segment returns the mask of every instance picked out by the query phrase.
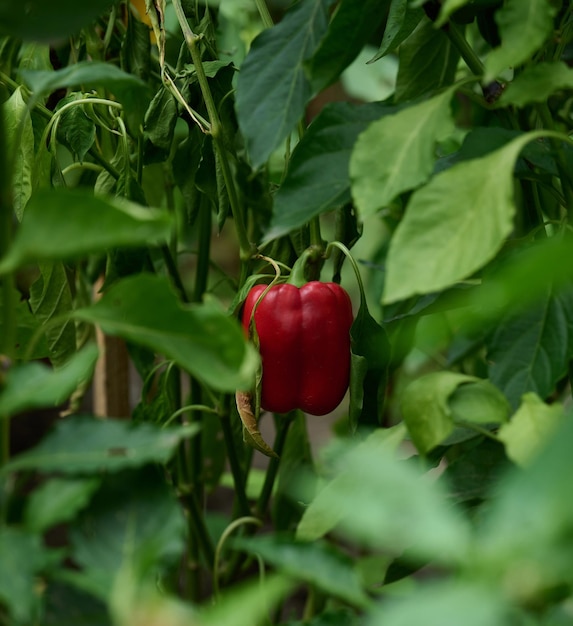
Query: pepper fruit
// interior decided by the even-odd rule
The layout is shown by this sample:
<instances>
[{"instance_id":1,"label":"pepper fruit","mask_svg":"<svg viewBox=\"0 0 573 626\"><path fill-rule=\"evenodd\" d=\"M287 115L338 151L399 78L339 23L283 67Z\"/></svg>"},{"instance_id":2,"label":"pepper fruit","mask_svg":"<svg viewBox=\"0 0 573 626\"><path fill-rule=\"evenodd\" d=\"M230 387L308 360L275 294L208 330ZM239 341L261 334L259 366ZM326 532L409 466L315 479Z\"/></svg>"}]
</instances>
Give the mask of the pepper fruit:
<instances>
[{"instance_id":1,"label":"pepper fruit","mask_svg":"<svg viewBox=\"0 0 573 626\"><path fill-rule=\"evenodd\" d=\"M350 365L350 328L353 321L352 304L346 291L337 284L312 281L298 287L290 283L273 285L264 297L256 304L268 285L257 285L250 290L243 309L242 323L247 334L255 308L253 323L257 332L262 363L261 408L272 412L284 413L298 408L312 415L323 415L335 409L342 400L349 385Z\"/></svg>"}]
</instances>

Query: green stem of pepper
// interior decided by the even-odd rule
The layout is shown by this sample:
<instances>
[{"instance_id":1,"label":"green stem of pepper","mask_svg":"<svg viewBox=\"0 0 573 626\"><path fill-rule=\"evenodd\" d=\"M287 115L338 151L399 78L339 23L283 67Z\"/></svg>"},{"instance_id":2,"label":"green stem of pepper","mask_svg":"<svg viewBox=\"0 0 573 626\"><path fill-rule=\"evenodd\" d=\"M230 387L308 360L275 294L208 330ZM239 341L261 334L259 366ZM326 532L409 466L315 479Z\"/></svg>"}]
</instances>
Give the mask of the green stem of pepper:
<instances>
[{"instance_id":1,"label":"green stem of pepper","mask_svg":"<svg viewBox=\"0 0 573 626\"><path fill-rule=\"evenodd\" d=\"M349 249L345 245L338 241L334 241L328 244L325 255L327 259L334 248L337 248L343 252L349 261L354 271L359 288L361 302L361 306L365 306L367 305L364 286L359 268Z\"/></svg>"}]
</instances>

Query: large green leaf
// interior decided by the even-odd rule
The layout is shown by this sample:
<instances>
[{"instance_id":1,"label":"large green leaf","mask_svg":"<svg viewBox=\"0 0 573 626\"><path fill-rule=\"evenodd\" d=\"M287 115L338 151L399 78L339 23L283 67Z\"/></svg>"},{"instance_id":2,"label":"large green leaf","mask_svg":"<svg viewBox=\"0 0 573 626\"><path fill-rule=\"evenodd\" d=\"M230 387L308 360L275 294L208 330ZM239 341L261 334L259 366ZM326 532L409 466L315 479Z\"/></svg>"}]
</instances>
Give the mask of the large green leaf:
<instances>
[{"instance_id":1,"label":"large green leaf","mask_svg":"<svg viewBox=\"0 0 573 626\"><path fill-rule=\"evenodd\" d=\"M350 180L348 171L351 152L357 137L372 122L397 109L378 103L367 104L360 106L348 103L333 103L326 106L312 123L292 154L286 178L275 196L273 214L268 232L264 239L269 241L303 225L317 215L340 206L350 200Z\"/></svg>"},{"instance_id":2,"label":"large green leaf","mask_svg":"<svg viewBox=\"0 0 573 626\"><path fill-rule=\"evenodd\" d=\"M64 365L60 368L55 370L38 362L25 363L13 366L6 376L5 383L0 389L0 418L10 416L28 410L36 408L54 407L63 403L78 386L90 380L98 355L98 351L96 345L91 345L76 354Z\"/></svg>"},{"instance_id":3,"label":"large green leaf","mask_svg":"<svg viewBox=\"0 0 573 626\"><path fill-rule=\"evenodd\" d=\"M537 302L502 319L492 336L487 340L490 379L503 391L515 409L519 405L522 395L529 391L535 392L543 399L547 398L554 390L557 383L567 372L569 362L573 355L573 290L571 288L556 292L550 290Z\"/></svg>"},{"instance_id":4,"label":"large green leaf","mask_svg":"<svg viewBox=\"0 0 573 626\"><path fill-rule=\"evenodd\" d=\"M115 0L93 0L88 3L78 3L74 0L51 0L48 4L42 0L34 0L24 3L13 0L0 0L0 32L24 39L34 39L44 41L48 41L68 36L74 34L83 26L87 25L112 5Z\"/></svg>"},{"instance_id":5,"label":"large green leaf","mask_svg":"<svg viewBox=\"0 0 573 626\"><path fill-rule=\"evenodd\" d=\"M346 452L341 444L336 448L337 468L335 476L316 497L307 508L298 529L298 538L311 541L334 529L348 539L393 554L401 554L406 548L417 558L428 558L443 563L461 563L467 557L470 539L469 528L462 516L452 509L439 483L425 479L416 464L397 460L392 448L403 439L403 428L389 432L376 431L361 444Z\"/></svg>"},{"instance_id":6,"label":"large green leaf","mask_svg":"<svg viewBox=\"0 0 573 626\"><path fill-rule=\"evenodd\" d=\"M540 451L557 429L564 417L563 407L559 404L546 405L535 393L528 393L523 396L521 405L508 423L504 424L499 430L498 437L505 445L507 456L519 465L527 465L539 450Z\"/></svg>"},{"instance_id":7,"label":"large green leaf","mask_svg":"<svg viewBox=\"0 0 573 626\"><path fill-rule=\"evenodd\" d=\"M375 32L386 15L390 0L364 0L358 4L353 0L342 0L338 4L331 20L326 34L312 58L305 64L310 74L313 89L316 93L338 79L343 70L354 60Z\"/></svg>"},{"instance_id":8,"label":"large green leaf","mask_svg":"<svg viewBox=\"0 0 573 626\"><path fill-rule=\"evenodd\" d=\"M350 175L352 182L352 194L361 217L365 218L390 203L398 194L414 188L427 180L434 166L436 142L448 136L454 128L450 107L453 90L447 90L441 94L418 104L414 105L374 122L358 137L350 161Z\"/></svg>"},{"instance_id":9,"label":"large green leaf","mask_svg":"<svg viewBox=\"0 0 573 626\"><path fill-rule=\"evenodd\" d=\"M555 4L548 0L507 0L495 15L499 29L502 42L500 46L492 51L485 60L485 69L484 82L491 81L505 68L518 66L528 60L544 43L549 37L553 29L553 19L557 11Z\"/></svg>"},{"instance_id":10,"label":"large green leaf","mask_svg":"<svg viewBox=\"0 0 573 626\"><path fill-rule=\"evenodd\" d=\"M71 474L105 472L115 472L125 468L136 467L149 463L166 463L182 440L196 434L198 426L194 424L173 428L162 429L149 423L132 423L128 421L115 419L100 419L93 417L82 416L67 418L57 423L56 428L35 447L15 457L3 467L3 472L17 471L31 469L46 472L56 471Z\"/></svg>"},{"instance_id":11,"label":"large green leaf","mask_svg":"<svg viewBox=\"0 0 573 626\"><path fill-rule=\"evenodd\" d=\"M25 355L30 359L41 359L49 356L49 350L45 338L42 336L32 349L30 343L39 327L39 323L31 312L27 301L19 301L21 293L14 291L13 302L17 302L16 309L16 314L17 324L15 342L13 353L17 359L23 359ZM4 336L4 304L0 298L0 336Z\"/></svg>"},{"instance_id":12,"label":"large green leaf","mask_svg":"<svg viewBox=\"0 0 573 626\"><path fill-rule=\"evenodd\" d=\"M120 336L129 341L149 348L175 361L182 367L216 389L227 391L250 388L258 365L258 356L255 350L246 340L236 319L230 317L213 301L187 306L182 305L166 279L148 274L143 274L120 280L107 291L100 300L90 307L78 310L74 314L75 318L99 325L105 333Z\"/></svg>"},{"instance_id":13,"label":"large green leaf","mask_svg":"<svg viewBox=\"0 0 573 626\"><path fill-rule=\"evenodd\" d=\"M100 489L93 498L90 507L84 511L70 530L70 538L72 558L82 569L83 585L88 585L96 597L107 599L121 571L130 567L138 581L153 580L161 576L163 569L177 564L184 552L186 531L186 524L183 511L172 489L166 482L163 474L154 467L148 467L133 471L127 471L106 477Z\"/></svg>"},{"instance_id":14,"label":"large green leaf","mask_svg":"<svg viewBox=\"0 0 573 626\"><path fill-rule=\"evenodd\" d=\"M513 217L515 212L513 174L516 160L522 148L534 137L523 135L482 158L462 162L438 174L425 186L413 193L406 211L391 241L388 254L384 301L388 303L412 296L440 290L468 277L494 257L513 228Z\"/></svg>"},{"instance_id":15,"label":"large green leaf","mask_svg":"<svg viewBox=\"0 0 573 626\"><path fill-rule=\"evenodd\" d=\"M240 128L246 139L251 162L255 168L261 166L292 130L296 124L303 116L306 104L313 93L303 65L314 53L328 25L328 9L333 0L300 0L285 16L279 24L261 33L253 42L239 74L237 86L236 109Z\"/></svg>"},{"instance_id":16,"label":"large green leaf","mask_svg":"<svg viewBox=\"0 0 573 626\"><path fill-rule=\"evenodd\" d=\"M395 101L402 102L412 100L428 93L432 93L453 83L459 59L459 54L444 32L435 28L434 24L427 18L423 18L412 34L399 46L399 67L396 84Z\"/></svg>"},{"instance_id":17,"label":"large green leaf","mask_svg":"<svg viewBox=\"0 0 573 626\"><path fill-rule=\"evenodd\" d=\"M315 542L297 542L289 538L283 538L279 536L267 535L262 537L237 539L233 541L233 546L259 556L274 567L288 575L317 587L328 594L333 595L355 606L364 607L369 604L369 599L360 585L360 581L351 559L326 544Z\"/></svg>"},{"instance_id":18,"label":"large green leaf","mask_svg":"<svg viewBox=\"0 0 573 626\"><path fill-rule=\"evenodd\" d=\"M526 68L509 83L499 100L499 105L513 105L521 107L534 102L545 103L551 95L560 90L573 89L573 69L562 62L551 63L543 62Z\"/></svg>"},{"instance_id":19,"label":"large green leaf","mask_svg":"<svg viewBox=\"0 0 573 626\"><path fill-rule=\"evenodd\" d=\"M112 247L145 245L168 240L173 221L168 213L117 200L112 201L77 190L53 189L42 189L33 194L28 204L23 220L8 254L0 263L0 273L7 272L27 263L40 260L61 260L103 251Z\"/></svg>"}]
</instances>

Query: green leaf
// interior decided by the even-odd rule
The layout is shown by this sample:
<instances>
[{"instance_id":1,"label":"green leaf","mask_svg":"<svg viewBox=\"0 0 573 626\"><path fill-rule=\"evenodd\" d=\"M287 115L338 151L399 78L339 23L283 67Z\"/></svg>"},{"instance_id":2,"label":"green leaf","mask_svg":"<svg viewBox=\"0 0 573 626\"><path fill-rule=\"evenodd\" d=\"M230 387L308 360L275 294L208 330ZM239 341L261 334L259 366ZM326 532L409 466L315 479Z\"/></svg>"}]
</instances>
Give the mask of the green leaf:
<instances>
[{"instance_id":1,"label":"green leaf","mask_svg":"<svg viewBox=\"0 0 573 626\"><path fill-rule=\"evenodd\" d=\"M184 514L173 490L165 481L164 475L153 466L134 471L127 471L106 477L90 506L70 529L70 538L72 558L80 567L85 581L96 596L103 600L109 599L109 595L120 572L128 568L133 570L138 581L160 579L166 568L175 566L181 558L185 547L186 525Z\"/></svg>"},{"instance_id":2,"label":"green leaf","mask_svg":"<svg viewBox=\"0 0 573 626\"><path fill-rule=\"evenodd\" d=\"M337 80L343 71L358 55L368 41L377 30L387 11L387 6L390 0L365 0L359 4L352 0L342 0L338 4L328 27L327 32L313 56L305 65L311 77L313 91L318 92Z\"/></svg>"},{"instance_id":3,"label":"green leaf","mask_svg":"<svg viewBox=\"0 0 573 626\"><path fill-rule=\"evenodd\" d=\"M338 507L334 506L336 499L336 494L339 489L344 489L344 473L340 473L323 487L305 509L297 528L296 539L302 541L314 541L323 537L332 531L338 524L345 514L346 508L342 501ZM403 441L406 434L405 425L401 423L393 427L386 429L378 429L372 432L365 441L357 446L356 452L363 448L368 448L375 445L382 451L387 450L394 453Z\"/></svg>"},{"instance_id":4,"label":"green leaf","mask_svg":"<svg viewBox=\"0 0 573 626\"><path fill-rule=\"evenodd\" d=\"M99 325L105 333L120 336L129 341L149 348L175 361L182 367L217 390L231 391L250 388L258 365L258 356L255 349L247 342L237 320L226 315L212 299L200 304L184 306L180 302L166 279L148 274L124 278L111 287L100 300L88 308L77 310L73 315L78 319Z\"/></svg>"},{"instance_id":5,"label":"green leaf","mask_svg":"<svg viewBox=\"0 0 573 626\"><path fill-rule=\"evenodd\" d=\"M144 80L148 80L151 69L151 52L150 31L148 25L140 20L135 18L130 14L127 20L127 28L121 45L120 56L121 69L127 73L132 74Z\"/></svg>"},{"instance_id":6,"label":"green leaf","mask_svg":"<svg viewBox=\"0 0 573 626\"><path fill-rule=\"evenodd\" d=\"M1 111L5 119L5 126L7 153L12 161L12 196L14 208L17 218L21 220L27 203L31 195L33 183L32 173L35 155L34 148L34 136L30 112L22 95L22 88L18 87L2 106Z\"/></svg>"},{"instance_id":7,"label":"green leaf","mask_svg":"<svg viewBox=\"0 0 573 626\"><path fill-rule=\"evenodd\" d=\"M28 204L21 226L7 255L0 263L0 273L9 272L27 263L40 260L62 260L103 251L112 247L146 245L167 240L171 231L172 219L168 213L117 200L112 201L91 195L82 190L42 189L33 194Z\"/></svg>"},{"instance_id":8,"label":"green leaf","mask_svg":"<svg viewBox=\"0 0 573 626\"><path fill-rule=\"evenodd\" d=\"M369 604L369 599L361 587L357 573L354 568L353 561L327 544L315 542L297 542L288 537L267 535L254 538L239 538L233 540L233 546L237 548L259 556L266 562L289 576L317 587L327 594L335 596L352 605L363 608Z\"/></svg>"},{"instance_id":9,"label":"green leaf","mask_svg":"<svg viewBox=\"0 0 573 626\"><path fill-rule=\"evenodd\" d=\"M387 260L387 273L383 299L386 304L417 294L424 294L440 290L468 277L494 257L513 228L513 217L515 212L513 171L518 154L533 137L526 133L485 157L462 162L438 174L427 184L412 195L404 216L391 240Z\"/></svg>"},{"instance_id":10,"label":"green leaf","mask_svg":"<svg viewBox=\"0 0 573 626\"><path fill-rule=\"evenodd\" d=\"M169 155L171 150L176 122L178 117L177 104L174 97L165 87L161 87L153 99L145 115L144 126L144 152L146 164L165 161Z\"/></svg>"},{"instance_id":11,"label":"green leaf","mask_svg":"<svg viewBox=\"0 0 573 626\"><path fill-rule=\"evenodd\" d=\"M553 31L553 19L557 12L555 5L549 0L530 0L526 2L519 0L507 0L494 16L498 25L502 43L499 47L494 49L485 59L485 68L484 83L495 79L505 68L518 66L526 61L541 48Z\"/></svg>"},{"instance_id":12,"label":"green leaf","mask_svg":"<svg viewBox=\"0 0 573 626\"><path fill-rule=\"evenodd\" d=\"M537 102L544 103L557 91L573 89L573 69L562 62L541 62L527 67L510 82L498 101L500 106L514 105L518 107L523 107L528 104Z\"/></svg>"},{"instance_id":13,"label":"green leaf","mask_svg":"<svg viewBox=\"0 0 573 626\"><path fill-rule=\"evenodd\" d=\"M503 425L498 433L498 438L505 444L507 456L518 465L527 466L531 460L543 447L555 433L564 417L563 407L559 404L547 405L535 393L528 393L523 396L521 405L508 423Z\"/></svg>"},{"instance_id":14,"label":"green leaf","mask_svg":"<svg viewBox=\"0 0 573 626\"><path fill-rule=\"evenodd\" d=\"M391 433L375 431L370 437L344 454L339 444L335 452L338 460L336 475L307 508L299 526L297 537L310 541L317 538L316 531L325 532L333 528L348 540L396 555L408 548L415 557L432 559L440 563L458 564L467 558L470 540L469 529L464 518L451 507L440 483L424 479L415 463L397 460L391 449L391 435L403 436L403 430L399 429Z\"/></svg>"},{"instance_id":15,"label":"green leaf","mask_svg":"<svg viewBox=\"0 0 573 626\"><path fill-rule=\"evenodd\" d=\"M100 484L100 480L92 478L53 478L43 484L30 495L24 513L25 526L32 532L42 533L57 524L73 519L78 512L85 507Z\"/></svg>"},{"instance_id":16,"label":"green leaf","mask_svg":"<svg viewBox=\"0 0 573 626\"><path fill-rule=\"evenodd\" d=\"M272 611L291 591L295 586L292 580L281 575L272 574L264 577L264 579L253 582L245 583L228 590L223 601L203 609L200 615L200 626L252 626L265 620Z\"/></svg>"},{"instance_id":17,"label":"green leaf","mask_svg":"<svg viewBox=\"0 0 573 626\"><path fill-rule=\"evenodd\" d=\"M38 329L39 324L31 312L28 303L20 300L21 294L15 290L13 298L17 304L15 308L17 323L15 343L13 353L16 358L20 360L26 355L30 360L41 359L49 356L49 350L44 336L42 336L28 355L30 341ZM4 336L4 330L3 326L4 322L3 303L0 298L0 336Z\"/></svg>"},{"instance_id":18,"label":"green leaf","mask_svg":"<svg viewBox=\"0 0 573 626\"><path fill-rule=\"evenodd\" d=\"M451 89L441 94L421 103L408 107L374 122L358 137L350 161L350 175L352 183L352 194L361 219L366 218L387 205L400 193L414 188L427 180L433 170L435 157L434 151L436 143L450 134L454 127L450 109L450 103L453 93Z\"/></svg>"},{"instance_id":19,"label":"green leaf","mask_svg":"<svg viewBox=\"0 0 573 626\"><path fill-rule=\"evenodd\" d=\"M70 358L68 362L58 369L54 370L38 362L27 363L13 366L6 375L5 384L0 390L0 417L8 417L24 411L36 408L54 407L63 403L80 384L90 379L98 356L98 348L94 345L90 345Z\"/></svg>"},{"instance_id":20,"label":"green leaf","mask_svg":"<svg viewBox=\"0 0 573 626\"><path fill-rule=\"evenodd\" d=\"M147 84L135 75L126 73L111 63L92 61L84 61L63 68L54 72L29 70L22 72L23 78L33 92L35 98L45 95L62 88L79 88L85 89L102 87L109 91L123 106L124 112L131 126L136 129L142 121L149 99Z\"/></svg>"},{"instance_id":21,"label":"green leaf","mask_svg":"<svg viewBox=\"0 0 573 626\"><path fill-rule=\"evenodd\" d=\"M57 367L65 363L76 351L76 331L74 323L70 319L69 315L73 307L73 298L69 281L64 264L59 262L53 263L46 262L39 264L40 275L30 287L30 307L36 320L44 326L43 342L47 345L50 359L53 365ZM30 358L27 352L27 346L23 346L26 358Z\"/></svg>"},{"instance_id":22,"label":"green leaf","mask_svg":"<svg viewBox=\"0 0 573 626\"><path fill-rule=\"evenodd\" d=\"M379 425L382 421L389 365L391 360L391 347L385 329L376 322L369 312L365 301L362 303L350 330L351 340L351 360L349 421L353 431L360 425Z\"/></svg>"},{"instance_id":23,"label":"green leaf","mask_svg":"<svg viewBox=\"0 0 573 626\"><path fill-rule=\"evenodd\" d=\"M399 66L396 84L395 101L400 102L408 101L451 85L454 81L459 59L459 54L444 32L436 28L428 18L424 17L414 32L399 47Z\"/></svg>"},{"instance_id":24,"label":"green leaf","mask_svg":"<svg viewBox=\"0 0 573 626\"><path fill-rule=\"evenodd\" d=\"M85 592L68 585L57 582L48 581L47 587L44 593L44 604L42 614L42 626L111 626L111 620L104 604Z\"/></svg>"},{"instance_id":25,"label":"green leaf","mask_svg":"<svg viewBox=\"0 0 573 626\"><path fill-rule=\"evenodd\" d=\"M85 156L92 146L95 140L96 134L96 127L94 122L84 111L84 105L77 105L65 110L59 117L57 121L57 139L72 152L79 161L83 162ZM61 100L58 104L57 110L61 109L65 105L84 98L84 94L76 92L70 94Z\"/></svg>"},{"instance_id":26,"label":"green leaf","mask_svg":"<svg viewBox=\"0 0 573 626\"><path fill-rule=\"evenodd\" d=\"M88 24L105 11L113 4L113 0L94 0L87 4L79 4L73 0L52 0L48 3L38 0L24 4L11 0L0 0L0 32L25 39L34 39L44 41L48 41L69 36L75 34L84 26Z\"/></svg>"},{"instance_id":27,"label":"green leaf","mask_svg":"<svg viewBox=\"0 0 573 626\"><path fill-rule=\"evenodd\" d=\"M93 417L83 416L79 417L69 417L57 423L56 428L35 447L15 457L3 467L3 472L9 472L32 469L44 472L56 471L69 474L109 472L116 472L125 468L142 466L147 463L164 463L168 461L181 441L196 434L198 426L194 424L173 428L162 429L148 423L135 424L128 421L108 418L104 420Z\"/></svg>"},{"instance_id":28,"label":"green leaf","mask_svg":"<svg viewBox=\"0 0 573 626\"><path fill-rule=\"evenodd\" d=\"M473 3L474 0L444 0L443 4L442 4L438 18L436 21L436 26L439 27L443 26L447 22L447 18L456 11L464 6L468 4Z\"/></svg>"},{"instance_id":29,"label":"green leaf","mask_svg":"<svg viewBox=\"0 0 573 626\"><path fill-rule=\"evenodd\" d=\"M37 576L49 561L49 556L40 535L30 534L20 529L7 526L0 526L0 553L2 557L0 561L0 603L7 607L9 612L13 619L10 623L19 624L28 624L37 623L39 618L39 594L37 588Z\"/></svg>"},{"instance_id":30,"label":"green leaf","mask_svg":"<svg viewBox=\"0 0 573 626\"><path fill-rule=\"evenodd\" d=\"M327 105L313 122L293 152L285 180L275 195L272 219L264 241L270 241L302 226L312 218L326 211L337 208L350 200L350 180L348 171L351 152L358 136L372 122L387 113L395 112L395 108L375 103L357 106L353 104L340 102Z\"/></svg>"},{"instance_id":31,"label":"green leaf","mask_svg":"<svg viewBox=\"0 0 573 626\"><path fill-rule=\"evenodd\" d=\"M395 51L402 42L407 39L416 28L422 19L424 15L423 9L411 6L408 0L391 0L389 11L383 38L378 53L369 61L371 63Z\"/></svg>"},{"instance_id":32,"label":"green leaf","mask_svg":"<svg viewBox=\"0 0 573 626\"><path fill-rule=\"evenodd\" d=\"M251 162L255 168L260 167L287 136L303 116L306 105L312 94L311 87L305 73L304 64L314 53L328 25L328 9L333 0L300 0L285 16L280 23L260 34L253 42L239 74L237 86L236 109L240 128L246 140Z\"/></svg>"},{"instance_id":33,"label":"green leaf","mask_svg":"<svg viewBox=\"0 0 573 626\"><path fill-rule=\"evenodd\" d=\"M524 393L531 391L536 393L542 398L547 398L554 390L559 380L566 375L570 360L573 355L573 289L567 288L559 291L547 290L543 296L526 308L521 308L501 319L494 332L487 341L489 370L491 379L507 396L514 408L518 406Z\"/></svg>"},{"instance_id":34,"label":"green leaf","mask_svg":"<svg viewBox=\"0 0 573 626\"><path fill-rule=\"evenodd\" d=\"M458 581L449 579L442 582L432 582L414 589L404 597L391 598L380 604L365 622L365 626L410 626L414 624L423 624L427 626L440 626L444 624L464 624L464 626L500 626L511 623L509 616L511 612L501 594L493 586L471 580Z\"/></svg>"},{"instance_id":35,"label":"green leaf","mask_svg":"<svg viewBox=\"0 0 573 626\"><path fill-rule=\"evenodd\" d=\"M459 386L478 381L475 377L457 373L443 371L431 373L421 377L409 384L402 394L401 405L402 415L413 442L420 453L425 454L446 440L454 430L454 421L451 409L449 405L449 400Z\"/></svg>"}]
</instances>

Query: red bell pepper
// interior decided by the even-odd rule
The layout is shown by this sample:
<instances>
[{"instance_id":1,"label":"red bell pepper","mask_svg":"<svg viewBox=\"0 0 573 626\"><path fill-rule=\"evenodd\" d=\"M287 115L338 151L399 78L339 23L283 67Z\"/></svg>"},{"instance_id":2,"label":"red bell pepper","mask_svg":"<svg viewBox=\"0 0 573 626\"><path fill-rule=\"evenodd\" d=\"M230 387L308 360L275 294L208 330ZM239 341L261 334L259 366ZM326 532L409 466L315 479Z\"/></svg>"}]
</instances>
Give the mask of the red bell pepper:
<instances>
[{"instance_id":1,"label":"red bell pepper","mask_svg":"<svg viewBox=\"0 0 573 626\"><path fill-rule=\"evenodd\" d=\"M258 336L262 365L261 408L273 412L284 413L297 408L313 415L323 415L335 409L343 398L348 387L350 368L350 330L353 320L351 300L345 290L337 284L311 281L299 288L291 284L273 285L257 306L254 315L254 322ZM242 318L243 327L247 333L254 307L267 285L257 285L250 290L245 302Z\"/></svg>"}]
</instances>

